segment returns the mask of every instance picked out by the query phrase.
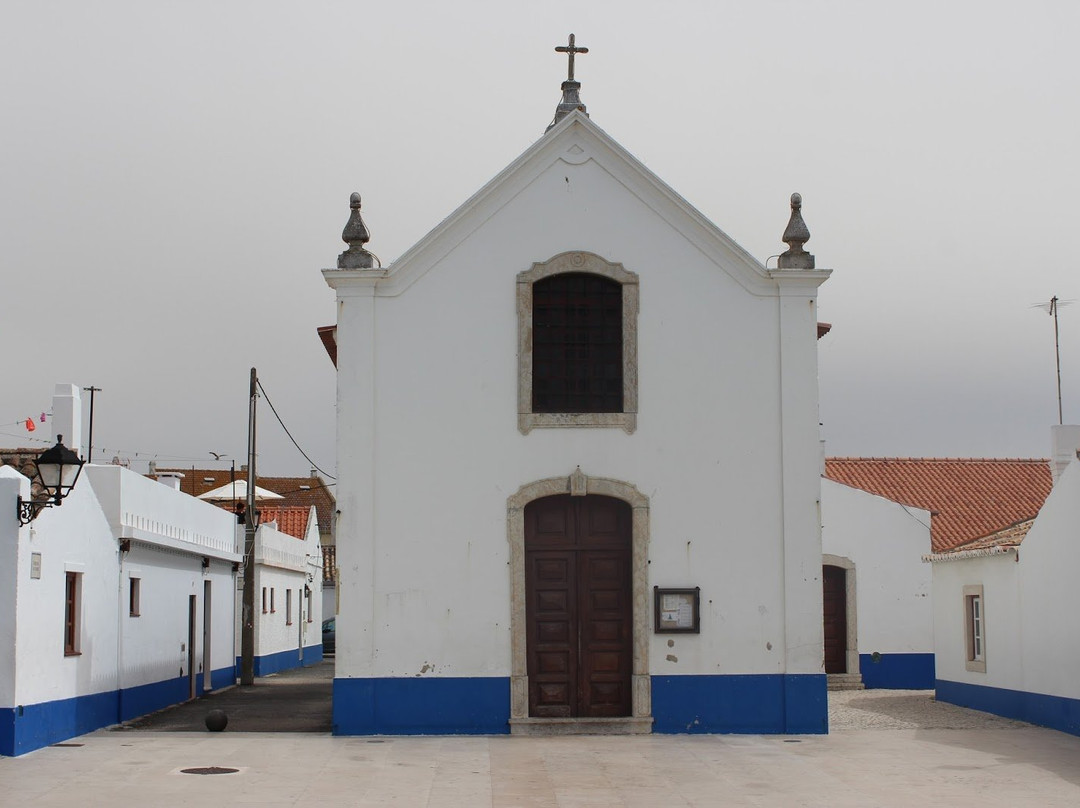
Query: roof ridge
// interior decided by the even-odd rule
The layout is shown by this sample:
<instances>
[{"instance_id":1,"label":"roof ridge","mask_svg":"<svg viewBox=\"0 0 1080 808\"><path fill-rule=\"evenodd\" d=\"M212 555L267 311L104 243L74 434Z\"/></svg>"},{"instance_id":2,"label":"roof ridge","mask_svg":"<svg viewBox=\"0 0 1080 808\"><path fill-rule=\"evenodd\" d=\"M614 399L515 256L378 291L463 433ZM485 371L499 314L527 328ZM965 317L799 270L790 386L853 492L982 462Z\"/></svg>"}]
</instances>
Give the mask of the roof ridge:
<instances>
[{"instance_id":1,"label":"roof ridge","mask_svg":"<svg viewBox=\"0 0 1080 808\"><path fill-rule=\"evenodd\" d=\"M979 463L1004 462L1019 463L1049 463L1049 458L995 457L956 457L946 456L942 457L930 456L826 456L826 462L882 462L948 462Z\"/></svg>"}]
</instances>

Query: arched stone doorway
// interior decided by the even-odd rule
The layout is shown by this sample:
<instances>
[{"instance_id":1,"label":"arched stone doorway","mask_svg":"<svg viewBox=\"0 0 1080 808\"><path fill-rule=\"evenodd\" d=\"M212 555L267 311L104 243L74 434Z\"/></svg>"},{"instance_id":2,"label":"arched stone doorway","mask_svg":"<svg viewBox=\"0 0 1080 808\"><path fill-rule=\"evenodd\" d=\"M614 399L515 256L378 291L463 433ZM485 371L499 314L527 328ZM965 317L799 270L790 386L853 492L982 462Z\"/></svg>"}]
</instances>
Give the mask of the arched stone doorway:
<instances>
[{"instance_id":1,"label":"arched stone doorway","mask_svg":"<svg viewBox=\"0 0 1080 808\"><path fill-rule=\"evenodd\" d=\"M558 731L595 731L597 724L602 723L604 732L651 732L651 699L648 661L649 633L648 565L649 513L648 499L629 483L603 478L591 478L578 470L568 477L551 478L526 485L508 499L508 540L510 544L511 602L511 731L516 734ZM617 508L599 507L598 512L610 522L610 515L621 509L629 524L627 563L629 567L630 641L629 710L621 700L619 708L601 707L598 715L557 714L579 712L578 708L549 711L547 715L530 715L530 693L537 690L530 687L528 589L526 582L527 553L526 544L526 510L531 503L550 497L551 508L540 507L536 513L546 510L550 518L560 507L574 519L580 519L582 510L591 514L593 507L572 504L574 500L588 501L593 496L598 504L609 498L621 502ZM618 560L607 565L609 574L619 566ZM563 537L553 540L564 545L570 543ZM580 573L580 564L576 562L575 574ZM610 603L610 594L600 597Z\"/></svg>"}]
</instances>

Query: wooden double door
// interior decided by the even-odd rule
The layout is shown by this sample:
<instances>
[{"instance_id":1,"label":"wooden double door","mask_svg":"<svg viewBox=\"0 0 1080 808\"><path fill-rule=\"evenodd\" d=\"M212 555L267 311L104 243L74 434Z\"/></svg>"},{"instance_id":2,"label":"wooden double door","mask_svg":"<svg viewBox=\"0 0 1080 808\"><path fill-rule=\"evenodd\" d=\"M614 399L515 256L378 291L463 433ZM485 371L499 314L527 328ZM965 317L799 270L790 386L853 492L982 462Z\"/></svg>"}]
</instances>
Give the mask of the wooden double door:
<instances>
[{"instance_id":1,"label":"wooden double door","mask_svg":"<svg viewBox=\"0 0 1080 808\"><path fill-rule=\"evenodd\" d=\"M527 659L530 717L610 717L631 715L632 629L631 567L632 563L632 510L627 503L610 497L557 495L536 500L525 507L525 532Z\"/></svg>"}]
</instances>

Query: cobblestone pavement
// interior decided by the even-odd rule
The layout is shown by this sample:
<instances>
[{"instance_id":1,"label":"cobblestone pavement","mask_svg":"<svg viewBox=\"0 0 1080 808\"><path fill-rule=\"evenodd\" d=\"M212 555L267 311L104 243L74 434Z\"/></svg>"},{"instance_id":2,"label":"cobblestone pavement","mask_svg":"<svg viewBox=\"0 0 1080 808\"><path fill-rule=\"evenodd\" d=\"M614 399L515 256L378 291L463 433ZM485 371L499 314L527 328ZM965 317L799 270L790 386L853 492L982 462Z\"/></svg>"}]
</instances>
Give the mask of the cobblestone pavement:
<instances>
[{"instance_id":1,"label":"cobblestone pavement","mask_svg":"<svg viewBox=\"0 0 1080 808\"><path fill-rule=\"evenodd\" d=\"M829 692L829 709L830 731L859 730L939 729L1005 729L1031 727L1026 723L1007 719L986 713L936 701L933 690L852 690Z\"/></svg>"}]
</instances>

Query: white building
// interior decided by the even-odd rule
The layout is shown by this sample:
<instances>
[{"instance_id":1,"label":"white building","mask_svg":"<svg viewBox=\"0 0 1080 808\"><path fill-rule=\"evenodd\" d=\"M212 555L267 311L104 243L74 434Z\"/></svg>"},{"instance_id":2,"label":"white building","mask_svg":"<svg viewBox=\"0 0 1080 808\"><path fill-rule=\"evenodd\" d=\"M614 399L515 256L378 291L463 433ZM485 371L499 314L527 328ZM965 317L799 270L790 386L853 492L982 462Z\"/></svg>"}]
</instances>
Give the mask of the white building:
<instances>
[{"instance_id":1,"label":"white building","mask_svg":"<svg viewBox=\"0 0 1080 808\"><path fill-rule=\"evenodd\" d=\"M931 570L921 560L931 546L931 511L904 504L828 479L822 479L822 494L825 669L831 681L861 683L867 688L930 689L935 685Z\"/></svg>"},{"instance_id":2,"label":"white building","mask_svg":"<svg viewBox=\"0 0 1080 808\"><path fill-rule=\"evenodd\" d=\"M937 699L1031 722L1080 735L1080 639L1068 600L1080 561L1080 426L1053 426L1053 488L1036 518L946 552L929 555L933 570L937 680Z\"/></svg>"},{"instance_id":3,"label":"white building","mask_svg":"<svg viewBox=\"0 0 1080 808\"><path fill-rule=\"evenodd\" d=\"M295 509L262 508L259 526L255 536L255 609L254 672L258 677L301 666L309 666L322 661L322 556L316 509L310 506L304 519L297 523ZM240 628L239 617L242 612L242 589L238 588L236 595L237 621L236 633L237 639L236 652L238 664L240 655ZM289 525L279 523L279 519L289 519Z\"/></svg>"},{"instance_id":4,"label":"white building","mask_svg":"<svg viewBox=\"0 0 1080 808\"><path fill-rule=\"evenodd\" d=\"M575 82L567 82L555 126L390 267L373 269L356 194L344 237L351 247L324 276L337 295L339 601L334 722L338 734L558 732L825 732L827 727L826 683L822 668L820 496L816 336L816 289L829 275L801 247L807 236L795 199L780 269L767 269L602 131L582 110Z\"/></svg>"},{"instance_id":5,"label":"white building","mask_svg":"<svg viewBox=\"0 0 1080 808\"><path fill-rule=\"evenodd\" d=\"M0 467L0 540L0 604L7 616L0 624L0 754L19 754L191 698L203 691L234 684L234 611L235 567L241 560L233 515L121 467L87 465L72 492L59 506L43 510L29 526L20 526L15 502L31 498L30 482L11 467ZM70 446L80 445L79 392L74 385L58 385L53 407L55 428Z\"/></svg>"}]
</instances>

